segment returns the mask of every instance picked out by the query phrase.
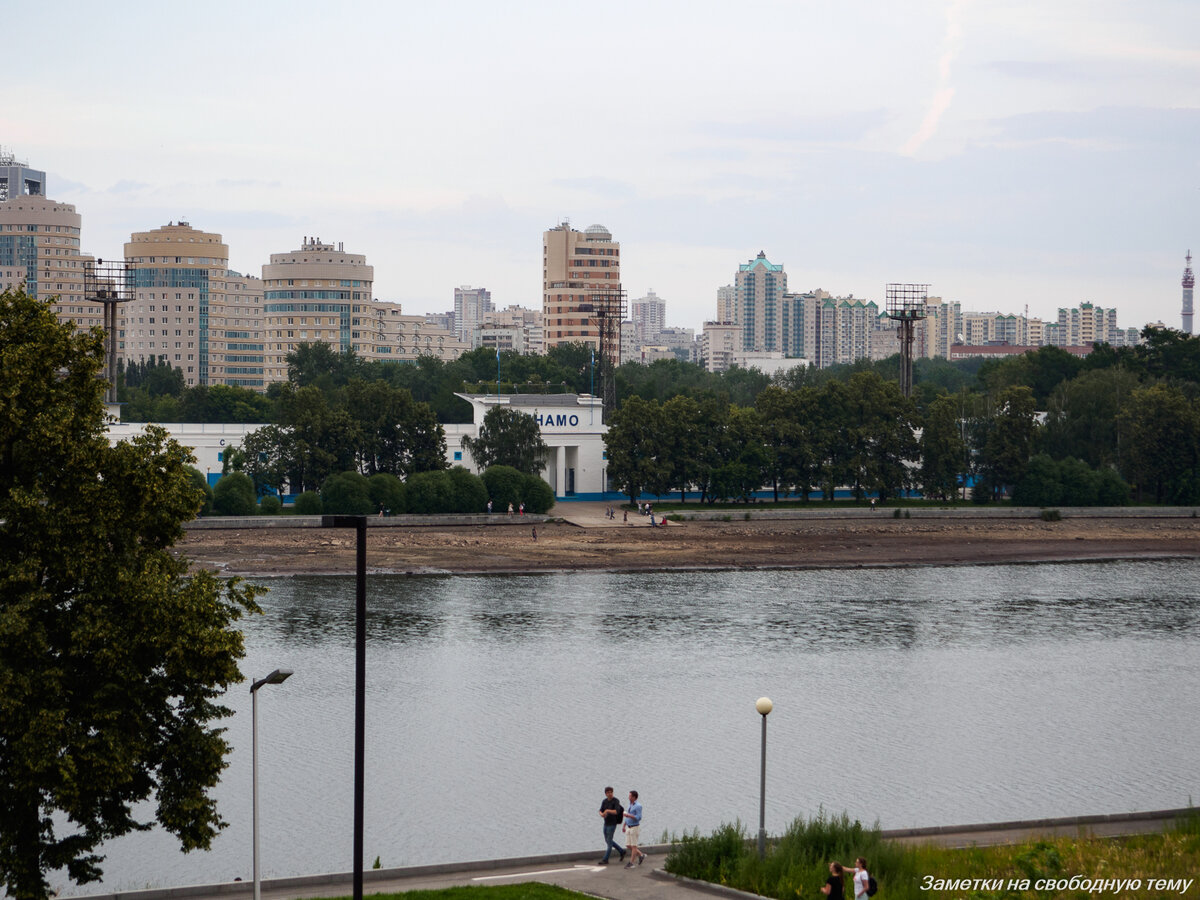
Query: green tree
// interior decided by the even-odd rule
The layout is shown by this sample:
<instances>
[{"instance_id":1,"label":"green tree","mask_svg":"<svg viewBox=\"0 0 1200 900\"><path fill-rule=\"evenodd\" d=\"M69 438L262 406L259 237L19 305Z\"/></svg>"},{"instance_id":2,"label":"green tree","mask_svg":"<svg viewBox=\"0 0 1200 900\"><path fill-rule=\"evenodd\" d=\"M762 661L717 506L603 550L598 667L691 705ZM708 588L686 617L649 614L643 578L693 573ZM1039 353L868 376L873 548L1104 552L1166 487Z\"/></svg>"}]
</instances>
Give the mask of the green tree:
<instances>
[{"instance_id":1,"label":"green tree","mask_svg":"<svg viewBox=\"0 0 1200 900\"><path fill-rule=\"evenodd\" d=\"M463 437L463 445L470 453L479 468L486 469L496 465L507 465L529 474L537 474L545 468L548 448L541 435L540 428L534 416L503 406L494 406L486 413L480 426L478 438Z\"/></svg>"},{"instance_id":2,"label":"green tree","mask_svg":"<svg viewBox=\"0 0 1200 900\"><path fill-rule=\"evenodd\" d=\"M207 848L223 824L208 792L218 781L228 746L215 722L230 714L218 698L242 677L237 664L245 652L236 622L255 607L255 589L202 572L188 575L188 561L169 552L203 499L185 469L195 459L160 428L110 447L104 425L103 343L99 329L79 334L56 321L47 304L14 290L0 294L0 873L8 894L20 900L48 897L47 872L63 868L76 884L101 877L99 844L148 824L140 819L147 811L187 849Z\"/></svg>"},{"instance_id":3,"label":"green tree","mask_svg":"<svg viewBox=\"0 0 1200 900\"><path fill-rule=\"evenodd\" d=\"M384 472L403 477L417 472L439 470L447 467L445 433L428 404L415 402L409 390L380 381L367 382L361 379L352 379L345 388L346 410L357 426L360 442L358 452L360 469L368 475Z\"/></svg>"},{"instance_id":4,"label":"green tree","mask_svg":"<svg viewBox=\"0 0 1200 900\"><path fill-rule=\"evenodd\" d=\"M1019 482L1031 455L1035 428L1033 391L1026 386L1013 386L1000 391L995 399L980 453L979 463L983 480L990 488L993 499L999 497L1005 489Z\"/></svg>"},{"instance_id":5,"label":"green tree","mask_svg":"<svg viewBox=\"0 0 1200 900\"><path fill-rule=\"evenodd\" d=\"M1133 393L1126 407L1119 416L1124 451L1122 459L1124 473L1128 481L1135 485L1139 498L1149 491L1157 503L1170 502L1193 503L1197 498L1196 481L1198 446L1200 442L1200 420L1194 403L1188 400L1180 389L1162 384L1156 384Z\"/></svg>"},{"instance_id":6,"label":"green tree","mask_svg":"<svg viewBox=\"0 0 1200 900\"><path fill-rule=\"evenodd\" d=\"M368 515L378 511L371 499L368 479L359 472L347 471L328 476L322 484L320 492L324 511L329 514L352 515Z\"/></svg>"},{"instance_id":7,"label":"green tree","mask_svg":"<svg viewBox=\"0 0 1200 900\"><path fill-rule=\"evenodd\" d=\"M405 490L403 484L398 477L384 473L379 473L368 478L368 488L372 507L377 511L382 510L390 515L399 515L406 512Z\"/></svg>"},{"instance_id":8,"label":"green tree","mask_svg":"<svg viewBox=\"0 0 1200 900\"><path fill-rule=\"evenodd\" d=\"M604 440L607 454L609 478L635 503L649 482L656 480L657 454L657 440L661 432L661 408L657 402L648 402L635 395L627 399L612 415Z\"/></svg>"},{"instance_id":9,"label":"green tree","mask_svg":"<svg viewBox=\"0 0 1200 900\"><path fill-rule=\"evenodd\" d=\"M965 474L967 448L962 431L959 403L956 399L943 394L931 402L926 409L920 444L920 483L926 497L945 500L955 498L960 474Z\"/></svg>"},{"instance_id":10,"label":"green tree","mask_svg":"<svg viewBox=\"0 0 1200 900\"><path fill-rule=\"evenodd\" d=\"M234 472L221 477L213 489L213 508L216 514L224 516L244 516L253 515L256 509L256 497L254 483L246 473Z\"/></svg>"}]
</instances>

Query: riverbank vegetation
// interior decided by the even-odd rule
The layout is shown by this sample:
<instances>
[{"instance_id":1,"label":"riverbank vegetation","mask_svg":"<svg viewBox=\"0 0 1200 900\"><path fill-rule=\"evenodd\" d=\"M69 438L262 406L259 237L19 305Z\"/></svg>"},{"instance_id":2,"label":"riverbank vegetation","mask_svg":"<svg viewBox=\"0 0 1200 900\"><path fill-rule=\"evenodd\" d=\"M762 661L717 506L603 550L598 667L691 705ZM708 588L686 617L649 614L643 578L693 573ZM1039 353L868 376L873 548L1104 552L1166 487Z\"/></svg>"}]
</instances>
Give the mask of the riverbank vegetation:
<instances>
[{"instance_id":1,"label":"riverbank vegetation","mask_svg":"<svg viewBox=\"0 0 1200 900\"><path fill-rule=\"evenodd\" d=\"M810 820L798 819L770 845L763 861L741 823L723 826L709 836L687 836L673 846L665 865L667 872L784 900L817 894L829 875L829 865L833 860L850 866L861 855L879 884L879 896L894 900L937 897L999 898L1115 896L1125 898L1155 898L1182 893L1177 885L1172 891L1156 882L1192 880L1200 864L1200 816L1187 817L1167 832L1110 839L1079 837L1038 838L1007 846L950 849L929 844L907 845L882 839L878 827L868 828L844 815L835 818L821 814ZM853 896L848 872L846 896ZM1109 885L1107 890L1095 889L1099 881Z\"/></svg>"},{"instance_id":2,"label":"riverbank vegetation","mask_svg":"<svg viewBox=\"0 0 1200 900\"><path fill-rule=\"evenodd\" d=\"M1052 346L1001 360L916 359L914 395L906 399L898 388L899 357L816 369L799 366L771 378L754 369L712 373L697 364L675 360L624 364L614 371L618 409L606 415L609 477L629 497L697 494L707 503L749 498L766 487L775 499L848 490L857 498L891 499L915 491L937 500L968 494L977 503L1013 499L1031 505L1118 505L1125 502L1181 504L1200 503L1200 339L1171 329L1146 329L1139 347L1098 346L1083 359ZM584 343L556 347L540 357L480 348L450 362L424 356L415 363L368 362L324 344L304 344L288 355L289 381L270 385L265 395L230 386L184 387L181 373L164 364L134 363L118 377L126 421L263 422L246 444L267 471L285 470L292 492L315 489L334 472L389 473L401 477L445 467L444 424L470 421L471 409L456 393L592 393L596 388L591 351Z\"/></svg>"}]
</instances>

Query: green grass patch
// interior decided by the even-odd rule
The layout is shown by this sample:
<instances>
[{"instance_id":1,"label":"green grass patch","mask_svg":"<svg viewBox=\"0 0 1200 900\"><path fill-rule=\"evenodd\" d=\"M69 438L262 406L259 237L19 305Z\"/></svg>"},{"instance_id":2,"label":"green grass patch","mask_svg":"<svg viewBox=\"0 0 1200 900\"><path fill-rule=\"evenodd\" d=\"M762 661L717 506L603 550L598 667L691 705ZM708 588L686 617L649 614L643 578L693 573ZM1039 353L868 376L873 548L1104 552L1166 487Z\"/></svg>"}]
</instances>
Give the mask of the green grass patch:
<instances>
[{"instance_id":1,"label":"green grass patch","mask_svg":"<svg viewBox=\"0 0 1200 900\"><path fill-rule=\"evenodd\" d=\"M492 886L459 886L433 890L419 890L397 893L369 894L369 884L363 891L374 900L446 900L578 900L587 896L557 886L535 882ZM350 900L347 896L335 900Z\"/></svg>"},{"instance_id":2,"label":"green grass patch","mask_svg":"<svg viewBox=\"0 0 1200 900\"><path fill-rule=\"evenodd\" d=\"M1155 898L1180 894L1181 884L1171 890L1158 882L1200 878L1200 815L1190 816L1167 832L1107 840L1082 836L1030 840L1017 845L954 850L929 844L912 846L882 840L877 827L868 828L844 815L831 818L822 813L810 821L796 820L782 836L770 840L765 860L758 860L756 847L741 824L725 825L708 837L684 836L665 861L666 871L784 900L817 895L828 876L830 861L853 865L856 856L866 857L869 870L879 883L879 897L889 900L956 898L1011 900L1018 898L1086 898L1090 897ZM1200 894L1200 881L1193 881L1185 896ZM1039 881L1053 880L1055 888L1035 889ZM854 896L848 874L846 896ZM1107 883L1105 890L1094 887L1097 880ZM1078 890L1065 886L1075 877ZM1124 886L1115 889L1114 879Z\"/></svg>"}]
</instances>

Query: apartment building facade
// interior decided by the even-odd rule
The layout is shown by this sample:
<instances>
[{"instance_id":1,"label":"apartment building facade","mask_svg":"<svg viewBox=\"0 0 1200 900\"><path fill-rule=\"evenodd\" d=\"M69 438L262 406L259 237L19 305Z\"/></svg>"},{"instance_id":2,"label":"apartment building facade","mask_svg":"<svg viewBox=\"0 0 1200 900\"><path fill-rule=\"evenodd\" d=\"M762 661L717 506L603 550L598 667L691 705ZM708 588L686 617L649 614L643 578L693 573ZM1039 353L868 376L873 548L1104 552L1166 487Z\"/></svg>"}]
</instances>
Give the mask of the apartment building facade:
<instances>
[{"instance_id":1,"label":"apartment building facade","mask_svg":"<svg viewBox=\"0 0 1200 900\"><path fill-rule=\"evenodd\" d=\"M602 225L592 225L581 233L565 222L543 233L543 328L544 344L547 349L564 343L584 342L600 350L602 329L607 328L618 337L612 346L613 364L619 363L621 321L624 317L624 301L620 273L620 244L613 240L611 232Z\"/></svg>"}]
</instances>

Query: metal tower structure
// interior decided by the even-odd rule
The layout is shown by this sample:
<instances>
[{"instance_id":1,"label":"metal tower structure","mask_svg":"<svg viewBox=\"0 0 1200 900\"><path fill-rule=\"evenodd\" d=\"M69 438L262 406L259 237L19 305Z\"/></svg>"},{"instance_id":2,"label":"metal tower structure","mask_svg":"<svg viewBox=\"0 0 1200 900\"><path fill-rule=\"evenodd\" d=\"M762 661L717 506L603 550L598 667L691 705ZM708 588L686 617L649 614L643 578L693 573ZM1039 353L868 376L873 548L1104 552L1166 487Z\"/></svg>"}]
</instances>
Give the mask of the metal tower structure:
<instances>
[{"instance_id":1,"label":"metal tower structure","mask_svg":"<svg viewBox=\"0 0 1200 900\"><path fill-rule=\"evenodd\" d=\"M107 399L110 403L117 403L118 318L117 309L119 304L134 299L133 265L123 261L107 263L102 259L84 261L84 300L104 304L105 362L104 374L109 384Z\"/></svg>"},{"instance_id":2,"label":"metal tower structure","mask_svg":"<svg viewBox=\"0 0 1200 900\"><path fill-rule=\"evenodd\" d=\"M886 316L898 323L901 357L900 386L904 397L911 397L913 382L913 344L915 322L927 318L926 302L928 297L929 284L904 284L894 283L886 285Z\"/></svg>"},{"instance_id":3,"label":"metal tower structure","mask_svg":"<svg viewBox=\"0 0 1200 900\"><path fill-rule=\"evenodd\" d=\"M1195 280L1191 265L1190 248L1187 253L1185 267L1182 279L1182 332L1188 335L1193 334L1193 291Z\"/></svg>"},{"instance_id":4,"label":"metal tower structure","mask_svg":"<svg viewBox=\"0 0 1200 900\"><path fill-rule=\"evenodd\" d=\"M621 288L595 291L590 294L588 303L580 304L579 311L586 314L596 325L599 336L601 391L604 412L606 419L616 408L615 370L620 363L621 336L621 324L627 315L626 304L627 293Z\"/></svg>"}]
</instances>

